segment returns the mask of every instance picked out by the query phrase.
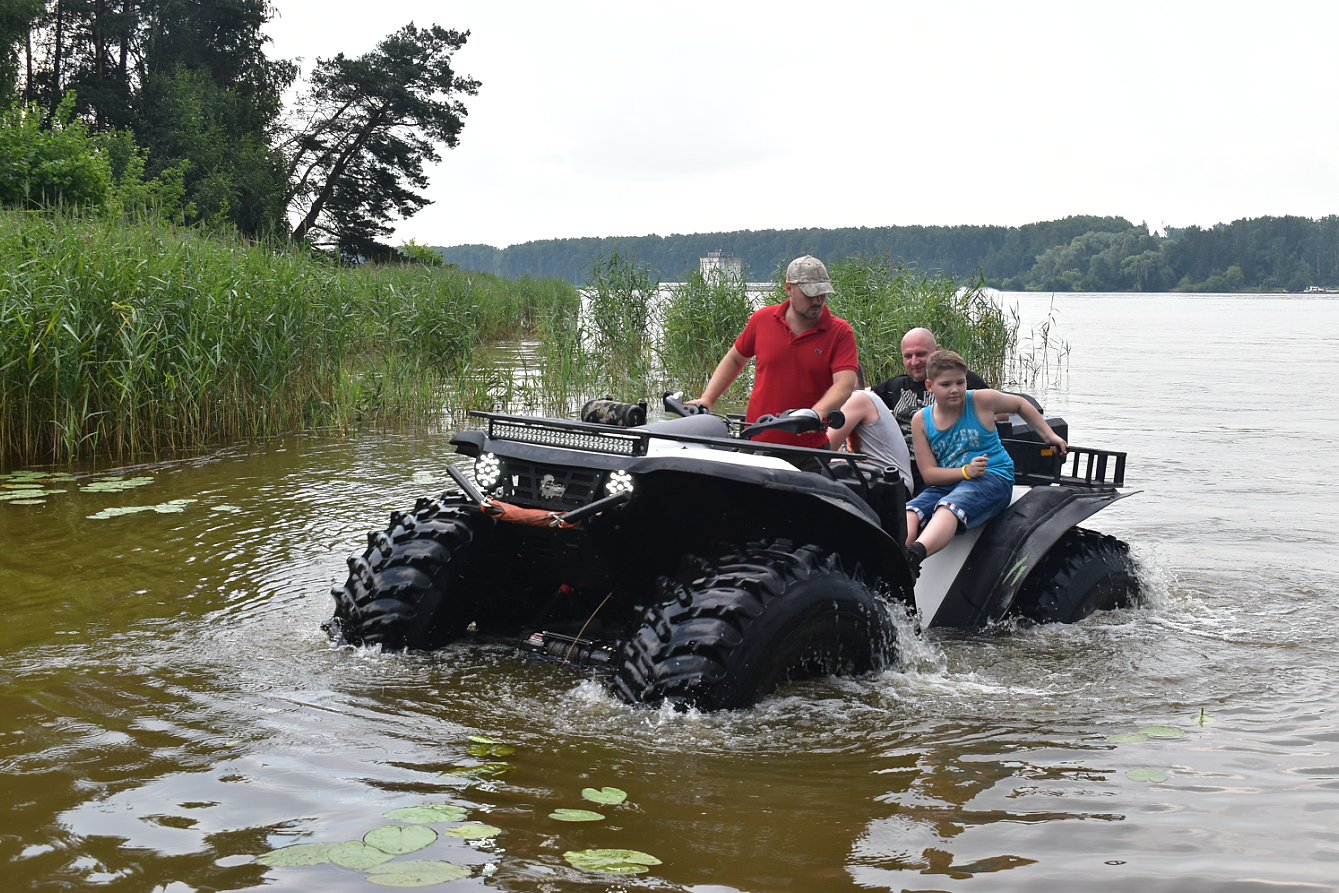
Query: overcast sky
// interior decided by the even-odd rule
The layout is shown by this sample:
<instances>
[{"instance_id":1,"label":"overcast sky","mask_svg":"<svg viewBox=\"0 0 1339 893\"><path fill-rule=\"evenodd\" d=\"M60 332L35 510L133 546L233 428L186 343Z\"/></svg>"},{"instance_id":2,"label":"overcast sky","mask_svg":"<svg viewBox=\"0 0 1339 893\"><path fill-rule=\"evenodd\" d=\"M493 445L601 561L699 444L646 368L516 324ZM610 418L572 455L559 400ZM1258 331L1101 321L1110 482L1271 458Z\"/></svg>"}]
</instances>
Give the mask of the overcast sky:
<instances>
[{"instance_id":1,"label":"overcast sky","mask_svg":"<svg viewBox=\"0 0 1339 893\"><path fill-rule=\"evenodd\" d=\"M1120 215L1156 226L1213 223L1263 215L1322 216L1339 212L1339 4L1330 0L1254 2L891 2L520 2L499 0L277 0L270 56L301 59L306 74L318 57L361 54L407 22L471 31L455 69L483 81L457 147L431 173L430 206L398 226L396 239L445 246L467 243L510 244L545 238L683 233L746 229L934 224L1020 224L1078 214Z\"/></svg>"}]
</instances>

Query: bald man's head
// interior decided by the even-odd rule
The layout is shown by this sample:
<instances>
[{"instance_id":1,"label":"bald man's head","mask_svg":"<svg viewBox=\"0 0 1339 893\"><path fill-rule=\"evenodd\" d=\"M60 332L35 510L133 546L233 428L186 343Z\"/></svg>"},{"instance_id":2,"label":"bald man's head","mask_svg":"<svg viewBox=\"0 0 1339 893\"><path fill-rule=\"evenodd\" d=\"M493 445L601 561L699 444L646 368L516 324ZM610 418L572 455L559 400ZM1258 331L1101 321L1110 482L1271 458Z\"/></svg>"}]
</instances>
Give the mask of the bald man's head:
<instances>
[{"instance_id":1,"label":"bald man's head","mask_svg":"<svg viewBox=\"0 0 1339 893\"><path fill-rule=\"evenodd\" d=\"M902 356L907 373L916 383L926 380L926 364L929 357L938 347L935 337L931 331L920 326L907 332L901 342Z\"/></svg>"}]
</instances>

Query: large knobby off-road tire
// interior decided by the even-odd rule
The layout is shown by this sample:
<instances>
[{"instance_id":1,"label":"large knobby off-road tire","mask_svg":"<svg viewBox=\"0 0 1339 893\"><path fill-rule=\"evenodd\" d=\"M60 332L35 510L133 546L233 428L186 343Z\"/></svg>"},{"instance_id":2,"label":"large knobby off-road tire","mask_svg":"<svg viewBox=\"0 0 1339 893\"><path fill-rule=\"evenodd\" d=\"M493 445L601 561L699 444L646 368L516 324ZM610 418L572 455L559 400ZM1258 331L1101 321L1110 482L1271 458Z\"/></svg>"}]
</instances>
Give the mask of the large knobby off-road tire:
<instances>
[{"instance_id":1,"label":"large knobby off-road tire","mask_svg":"<svg viewBox=\"0 0 1339 893\"><path fill-rule=\"evenodd\" d=\"M392 513L389 528L368 534L368 547L362 556L348 559L349 573L346 583L331 589L335 604L334 617L326 625L327 631L354 645L380 645L387 650L434 648L463 635L477 609L482 545L495 522L461 499L420 499L412 514Z\"/></svg>"},{"instance_id":2,"label":"large knobby off-road tire","mask_svg":"<svg viewBox=\"0 0 1339 893\"><path fill-rule=\"evenodd\" d=\"M642 627L624 643L612 685L616 694L628 702L670 702L706 710L750 707L787 680L809 676L864 673L895 660L895 630L886 604L859 570L848 574L837 555L826 555L819 549L778 540L753 544L711 562L695 561L697 572L677 581L664 576L657 581L660 603L645 610Z\"/></svg>"},{"instance_id":3,"label":"large knobby off-road tire","mask_svg":"<svg viewBox=\"0 0 1339 893\"><path fill-rule=\"evenodd\" d=\"M1127 544L1113 537L1082 528L1072 528L1062 537L1027 578L1015 601L1019 612L1033 621L1071 623L1084 619L1095 612L1137 606L1142 600L1139 578Z\"/></svg>"}]
</instances>

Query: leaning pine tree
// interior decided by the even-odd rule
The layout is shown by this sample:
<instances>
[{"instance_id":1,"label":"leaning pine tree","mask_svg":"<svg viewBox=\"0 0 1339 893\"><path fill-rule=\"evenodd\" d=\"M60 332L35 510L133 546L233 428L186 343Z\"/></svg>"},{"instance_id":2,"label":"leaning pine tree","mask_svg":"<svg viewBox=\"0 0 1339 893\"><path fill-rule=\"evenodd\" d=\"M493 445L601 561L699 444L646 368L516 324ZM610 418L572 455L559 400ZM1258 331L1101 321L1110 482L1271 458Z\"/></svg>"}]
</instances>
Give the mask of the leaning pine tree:
<instances>
[{"instance_id":1,"label":"leaning pine tree","mask_svg":"<svg viewBox=\"0 0 1339 893\"><path fill-rule=\"evenodd\" d=\"M423 165L440 161L437 146L455 147L467 113L459 95L477 95L479 82L452 70L452 54L464 45L469 34L435 26L421 29L411 23L380 42L373 51L353 59L340 54L329 60L319 60L311 78L311 89L300 106L301 121L288 143L291 206L301 214L293 235L346 257L388 257L393 250L378 240L390 235L392 217L407 218L431 202L418 192L429 185Z\"/></svg>"}]
</instances>

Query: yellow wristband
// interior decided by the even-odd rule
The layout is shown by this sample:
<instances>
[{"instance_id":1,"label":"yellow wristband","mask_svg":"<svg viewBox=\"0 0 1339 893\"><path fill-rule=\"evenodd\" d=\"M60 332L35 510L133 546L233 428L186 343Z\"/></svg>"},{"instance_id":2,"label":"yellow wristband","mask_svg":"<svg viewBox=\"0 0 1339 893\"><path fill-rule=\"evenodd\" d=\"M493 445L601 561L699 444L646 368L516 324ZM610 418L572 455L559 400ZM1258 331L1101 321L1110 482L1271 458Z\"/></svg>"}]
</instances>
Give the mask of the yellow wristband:
<instances>
[{"instance_id":1,"label":"yellow wristband","mask_svg":"<svg viewBox=\"0 0 1339 893\"><path fill-rule=\"evenodd\" d=\"M962 473L965 480L969 480L971 479L967 472L969 466L965 465L962 468Z\"/></svg>"}]
</instances>

